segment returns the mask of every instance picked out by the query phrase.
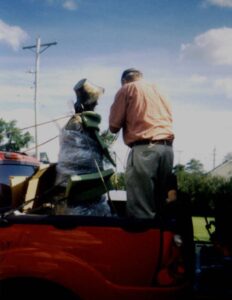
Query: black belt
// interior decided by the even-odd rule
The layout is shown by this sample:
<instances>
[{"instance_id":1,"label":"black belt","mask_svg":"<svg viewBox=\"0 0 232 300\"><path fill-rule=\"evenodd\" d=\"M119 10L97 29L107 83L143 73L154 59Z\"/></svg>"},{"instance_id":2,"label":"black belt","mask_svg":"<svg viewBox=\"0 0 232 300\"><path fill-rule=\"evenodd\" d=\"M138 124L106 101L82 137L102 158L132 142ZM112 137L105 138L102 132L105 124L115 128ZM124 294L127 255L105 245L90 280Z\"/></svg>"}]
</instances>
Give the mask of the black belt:
<instances>
[{"instance_id":1,"label":"black belt","mask_svg":"<svg viewBox=\"0 0 232 300\"><path fill-rule=\"evenodd\" d=\"M141 145L156 144L160 144L163 145L172 146L173 142L173 140L161 139L163 140L141 140L133 142L130 145L129 143L129 147L133 148L132 147L134 146Z\"/></svg>"}]
</instances>

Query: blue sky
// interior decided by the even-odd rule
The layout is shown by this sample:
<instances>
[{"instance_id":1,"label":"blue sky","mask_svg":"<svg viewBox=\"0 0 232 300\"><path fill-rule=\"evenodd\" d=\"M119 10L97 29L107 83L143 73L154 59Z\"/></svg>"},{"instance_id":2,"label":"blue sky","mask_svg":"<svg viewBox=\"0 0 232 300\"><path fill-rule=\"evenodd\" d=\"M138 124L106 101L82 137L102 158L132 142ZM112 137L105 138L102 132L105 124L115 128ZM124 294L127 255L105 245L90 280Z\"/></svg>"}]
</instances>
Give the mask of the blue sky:
<instances>
[{"instance_id":1,"label":"blue sky","mask_svg":"<svg viewBox=\"0 0 232 300\"><path fill-rule=\"evenodd\" d=\"M174 128L176 136L174 147L176 163L186 163L192 158L199 159L208 171L213 167L213 149L215 149L215 164L220 164L227 153L232 151L232 142L230 138L232 127L231 115L232 105L232 0L97 0L0 0L0 7L0 117L8 120L17 119L19 127L31 126L34 121L33 107L34 87L34 74L35 54L29 50L22 50L23 46L34 45L39 35L42 43L58 42L40 55L40 63L38 87L38 122L48 121L72 113L72 103L76 100L72 88L79 79L86 77L91 81L105 88L105 93L100 100L97 110L102 116L102 130L107 128L109 109L120 83L121 72L128 67L140 68L146 79L155 83L172 104L174 117ZM58 121L47 126L39 126L39 142L42 143L58 134L65 121ZM125 163L128 149L124 146L120 136L114 146L120 159L118 163L120 169ZM59 148L58 139L41 147L41 151L47 151L52 161L56 160Z\"/></svg>"}]
</instances>

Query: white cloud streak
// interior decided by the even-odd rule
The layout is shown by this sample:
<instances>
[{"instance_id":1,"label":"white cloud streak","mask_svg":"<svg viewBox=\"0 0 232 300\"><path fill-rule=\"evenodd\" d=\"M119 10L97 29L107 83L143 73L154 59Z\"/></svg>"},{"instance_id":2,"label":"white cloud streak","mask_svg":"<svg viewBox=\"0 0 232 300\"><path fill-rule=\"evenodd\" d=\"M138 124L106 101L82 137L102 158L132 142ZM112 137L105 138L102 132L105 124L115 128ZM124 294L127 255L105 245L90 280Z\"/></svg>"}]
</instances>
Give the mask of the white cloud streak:
<instances>
[{"instance_id":1,"label":"white cloud streak","mask_svg":"<svg viewBox=\"0 0 232 300\"><path fill-rule=\"evenodd\" d=\"M75 0L65 0L63 3L63 7L68 10L76 10L78 7L77 2L76 4Z\"/></svg>"},{"instance_id":2,"label":"white cloud streak","mask_svg":"<svg viewBox=\"0 0 232 300\"><path fill-rule=\"evenodd\" d=\"M227 77L229 78L218 79L214 81L214 84L215 88L216 88L222 91L228 99L232 99L232 77Z\"/></svg>"},{"instance_id":3,"label":"white cloud streak","mask_svg":"<svg viewBox=\"0 0 232 300\"><path fill-rule=\"evenodd\" d=\"M232 0L205 0L204 2L206 5L210 5L215 6L227 8L232 8Z\"/></svg>"},{"instance_id":4,"label":"white cloud streak","mask_svg":"<svg viewBox=\"0 0 232 300\"><path fill-rule=\"evenodd\" d=\"M76 0L46 0L46 1L50 6L54 5L58 5L62 7L67 10L73 11L77 9L78 8L78 4Z\"/></svg>"},{"instance_id":5,"label":"white cloud streak","mask_svg":"<svg viewBox=\"0 0 232 300\"><path fill-rule=\"evenodd\" d=\"M232 92L230 88L232 78L226 77L224 79L219 77L214 80L207 74L203 72L197 72L192 75L184 76L170 69L167 77L162 80L156 77L156 73L152 73L150 67L143 67L145 77L149 76L148 80L154 80L162 93L170 99L174 111L174 115L176 140L174 145L176 163L186 163L192 158L200 159L208 171L212 166L212 152L215 145L217 149L217 163L221 163L221 160L226 153L231 151L232 143L229 142L228 137L231 131L231 113L223 109L224 93L228 97ZM75 95L73 91L73 87L79 79L86 77L92 82L105 88L105 93L101 98L97 107L97 111L102 117L101 130L108 128L108 118L110 105L112 104L115 93L120 86L120 75L125 66L124 61L114 65L109 59L105 65L100 59L100 63L96 60L86 61L81 64L63 67L49 68L44 65L43 60L41 65L38 95L38 122L48 121L70 113L72 106L68 101L75 100ZM2 104L7 100L8 106L2 105L1 111L3 116L9 119L13 118L19 121L19 128L33 124L33 85L31 90L30 88L33 82L33 76L27 74L20 71L7 72L3 70L0 76L0 84ZM213 112L209 107L203 107L189 100L189 96L193 99L201 98L206 100L219 91L222 92L219 99L222 111ZM59 134L58 124L53 123L49 125L39 127L39 144ZM120 170L125 165L128 149L123 143L121 137L115 144L114 149L122 161L117 163ZM46 151L52 161L56 161L59 148L59 141L57 139L41 147L41 151ZM186 98L186 105L173 100L174 93L177 98ZM20 110L14 108L15 102ZM163 87L159 84L163 82ZM132 63L131 66L137 65Z\"/></svg>"},{"instance_id":6,"label":"white cloud streak","mask_svg":"<svg viewBox=\"0 0 232 300\"><path fill-rule=\"evenodd\" d=\"M209 109L206 110L201 107L195 107L190 104L182 105L181 106L177 105L174 106L174 130L176 137L174 144L175 159L177 164L178 163L186 164L191 158L199 159L204 165L206 172L213 168L213 149L216 148L216 165L220 164L227 153L231 152L232 144L228 138L232 129L231 118L231 111L212 111Z\"/></svg>"},{"instance_id":7,"label":"white cloud streak","mask_svg":"<svg viewBox=\"0 0 232 300\"><path fill-rule=\"evenodd\" d=\"M201 34L195 37L192 43L184 44L181 45L181 58L183 59L187 58L188 59L203 60L216 65L232 65L232 28L224 27L225 28L212 29Z\"/></svg>"},{"instance_id":8,"label":"white cloud streak","mask_svg":"<svg viewBox=\"0 0 232 300\"><path fill-rule=\"evenodd\" d=\"M17 26L12 26L5 23L4 21L0 20L0 43L3 43L8 45L15 51L19 49L20 45L28 38L28 35L24 30Z\"/></svg>"},{"instance_id":9,"label":"white cloud streak","mask_svg":"<svg viewBox=\"0 0 232 300\"><path fill-rule=\"evenodd\" d=\"M207 77L202 75L197 74L193 74L190 78L190 81L195 84L203 84L207 82Z\"/></svg>"}]
</instances>

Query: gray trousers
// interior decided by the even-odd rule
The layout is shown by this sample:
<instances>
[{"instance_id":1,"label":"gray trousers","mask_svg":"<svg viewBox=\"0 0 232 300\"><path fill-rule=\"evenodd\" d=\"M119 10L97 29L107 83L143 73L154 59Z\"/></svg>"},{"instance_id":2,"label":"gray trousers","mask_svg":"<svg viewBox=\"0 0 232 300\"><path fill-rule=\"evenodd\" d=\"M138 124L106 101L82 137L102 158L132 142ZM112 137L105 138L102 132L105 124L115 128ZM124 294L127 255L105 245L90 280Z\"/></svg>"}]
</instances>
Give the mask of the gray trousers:
<instances>
[{"instance_id":1,"label":"gray trousers","mask_svg":"<svg viewBox=\"0 0 232 300\"><path fill-rule=\"evenodd\" d=\"M128 156L127 165L125 176L127 193L127 210L128 216L139 218L155 218L156 213L160 211L167 196L167 181L169 176L172 171L174 154L171 146L158 144L150 144L146 145L137 145L132 148Z\"/></svg>"}]
</instances>

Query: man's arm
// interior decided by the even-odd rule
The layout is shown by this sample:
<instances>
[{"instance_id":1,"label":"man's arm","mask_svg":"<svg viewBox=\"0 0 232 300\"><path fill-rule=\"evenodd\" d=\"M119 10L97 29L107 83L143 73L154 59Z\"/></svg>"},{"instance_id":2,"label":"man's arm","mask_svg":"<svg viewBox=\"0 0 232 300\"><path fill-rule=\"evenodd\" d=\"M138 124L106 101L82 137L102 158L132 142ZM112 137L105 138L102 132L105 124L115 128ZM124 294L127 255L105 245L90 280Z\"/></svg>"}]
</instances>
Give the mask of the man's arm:
<instances>
[{"instance_id":1,"label":"man's arm","mask_svg":"<svg viewBox=\"0 0 232 300\"><path fill-rule=\"evenodd\" d=\"M110 111L109 120L109 128L112 133L118 133L123 126L124 120L125 120L126 108L126 95L125 88L121 88L118 92L115 97L114 102L111 107Z\"/></svg>"}]
</instances>

